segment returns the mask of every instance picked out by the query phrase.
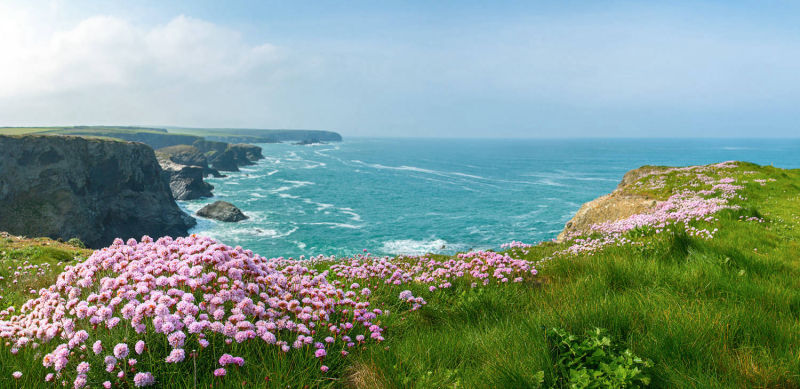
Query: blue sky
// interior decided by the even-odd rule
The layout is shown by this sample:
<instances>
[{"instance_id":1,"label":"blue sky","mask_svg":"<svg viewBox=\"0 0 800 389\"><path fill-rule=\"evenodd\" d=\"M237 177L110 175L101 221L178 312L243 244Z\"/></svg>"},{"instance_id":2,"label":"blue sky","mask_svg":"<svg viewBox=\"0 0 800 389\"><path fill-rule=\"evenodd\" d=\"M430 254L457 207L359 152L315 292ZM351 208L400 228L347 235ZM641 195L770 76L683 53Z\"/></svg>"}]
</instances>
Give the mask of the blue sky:
<instances>
[{"instance_id":1,"label":"blue sky","mask_svg":"<svg viewBox=\"0 0 800 389\"><path fill-rule=\"evenodd\" d=\"M800 7L792 2L615 2L337 2L151 1L129 2L77 1L14 1L0 3L0 99L0 125L122 124L266 128L314 128L335 130L350 136L528 137L794 137L800 134Z\"/></svg>"}]
</instances>

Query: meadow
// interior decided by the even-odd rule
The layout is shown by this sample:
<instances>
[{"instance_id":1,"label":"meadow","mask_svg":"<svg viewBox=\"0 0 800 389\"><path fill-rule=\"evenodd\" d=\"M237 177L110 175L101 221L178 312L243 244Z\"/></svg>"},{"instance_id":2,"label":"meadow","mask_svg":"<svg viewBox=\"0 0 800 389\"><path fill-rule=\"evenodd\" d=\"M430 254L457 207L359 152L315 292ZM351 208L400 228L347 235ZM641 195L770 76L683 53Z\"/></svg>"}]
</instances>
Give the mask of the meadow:
<instances>
[{"instance_id":1,"label":"meadow","mask_svg":"<svg viewBox=\"0 0 800 389\"><path fill-rule=\"evenodd\" d=\"M65 243L8 236L0 238L0 382L0 387L356 387L482 388L511 387L800 387L800 225L800 171L738 162L688 168L655 167L627 189L661 202L654 212L598 225L561 243L509 243L502 252L480 251L447 256L379 257L366 252L345 258L267 258L199 236L121 241L93 253Z\"/></svg>"}]
</instances>

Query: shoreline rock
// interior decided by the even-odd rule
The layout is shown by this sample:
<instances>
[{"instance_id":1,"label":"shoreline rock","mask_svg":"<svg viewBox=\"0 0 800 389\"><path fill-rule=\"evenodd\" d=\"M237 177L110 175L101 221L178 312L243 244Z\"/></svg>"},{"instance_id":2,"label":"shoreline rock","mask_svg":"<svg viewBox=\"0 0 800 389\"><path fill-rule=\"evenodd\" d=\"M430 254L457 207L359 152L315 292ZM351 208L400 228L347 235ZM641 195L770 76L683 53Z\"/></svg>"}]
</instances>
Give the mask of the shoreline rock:
<instances>
[{"instance_id":1,"label":"shoreline rock","mask_svg":"<svg viewBox=\"0 0 800 389\"><path fill-rule=\"evenodd\" d=\"M217 220L225 222L236 222L248 219L248 217L239 209L231 203L223 201L217 201L207 205L196 212L197 215L203 217Z\"/></svg>"},{"instance_id":2,"label":"shoreline rock","mask_svg":"<svg viewBox=\"0 0 800 389\"><path fill-rule=\"evenodd\" d=\"M203 180L205 170L200 166L194 166L178 164L167 159L159 158L159 163L162 169L162 177L168 184L175 200L189 200L213 196L212 190L215 188Z\"/></svg>"}]
</instances>

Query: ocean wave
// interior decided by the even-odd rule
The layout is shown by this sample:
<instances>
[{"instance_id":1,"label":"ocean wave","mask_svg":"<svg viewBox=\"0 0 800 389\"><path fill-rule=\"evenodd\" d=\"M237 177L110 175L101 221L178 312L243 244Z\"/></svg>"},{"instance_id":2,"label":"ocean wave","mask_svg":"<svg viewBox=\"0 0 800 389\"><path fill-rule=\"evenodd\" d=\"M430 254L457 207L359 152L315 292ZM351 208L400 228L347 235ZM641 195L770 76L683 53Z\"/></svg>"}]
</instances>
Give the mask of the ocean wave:
<instances>
[{"instance_id":1,"label":"ocean wave","mask_svg":"<svg viewBox=\"0 0 800 389\"><path fill-rule=\"evenodd\" d=\"M549 179L543 179L536 182L543 185L551 186L562 187L567 186L564 184L553 181Z\"/></svg>"},{"instance_id":2,"label":"ocean wave","mask_svg":"<svg viewBox=\"0 0 800 389\"><path fill-rule=\"evenodd\" d=\"M383 242L382 251L389 254L400 255L421 255L429 253L441 253L443 252L457 250L460 245L452 245L442 239L415 240L411 239L401 239Z\"/></svg>"},{"instance_id":3,"label":"ocean wave","mask_svg":"<svg viewBox=\"0 0 800 389\"><path fill-rule=\"evenodd\" d=\"M358 221L362 221L361 216L352 209L350 208L338 208L339 211L350 216L350 220L358 222Z\"/></svg>"},{"instance_id":4,"label":"ocean wave","mask_svg":"<svg viewBox=\"0 0 800 389\"><path fill-rule=\"evenodd\" d=\"M325 222L312 222L310 223L304 223L307 225L321 225L330 226L330 228L339 228L356 229L360 229L364 226L359 226L347 223Z\"/></svg>"},{"instance_id":5,"label":"ocean wave","mask_svg":"<svg viewBox=\"0 0 800 389\"><path fill-rule=\"evenodd\" d=\"M314 185L315 183L314 182L306 181L289 180L283 179L278 180L285 183L293 184L295 188L296 187L300 187L310 185Z\"/></svg>"},{"instance_id":6,"label":"ocean wave","mask_svg":"<svg viewBox=\"0 0 800 389\"><path fill-rule=\"evenodd\" d=\"M205 231L203 234L222 241L232 241L234 242L251 240L253 236L257 236L266 238L277 239L284 238L289 236L298 230L298 227L294 227L286 231L281 231L272 228L254 227L244 228L246 227L241 227L237 228L232 228L220 231Z\"/></svg>"}]
</instances>

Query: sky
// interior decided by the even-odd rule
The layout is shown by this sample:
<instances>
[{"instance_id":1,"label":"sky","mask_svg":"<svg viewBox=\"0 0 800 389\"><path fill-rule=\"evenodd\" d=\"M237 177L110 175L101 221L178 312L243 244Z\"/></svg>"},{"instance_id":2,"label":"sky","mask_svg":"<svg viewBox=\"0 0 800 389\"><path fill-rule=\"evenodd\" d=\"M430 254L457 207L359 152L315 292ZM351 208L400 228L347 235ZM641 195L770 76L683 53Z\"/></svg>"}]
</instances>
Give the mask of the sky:
<instances>
[{"instance_id":1,"label":"sky","mask_svg":"<svg viewBox=\"0 0 800 389\"><path fill-rule=\"evenodd\" d=\"M0 126L83 125L123 125L243 128L297 128L334 130L346 136L554 138L569 137L798 137L800 126L800 2L688 1L684 2L562 1L554 2L390 1L72 1L0 0Z\"/></svg>"}]
</instances>

